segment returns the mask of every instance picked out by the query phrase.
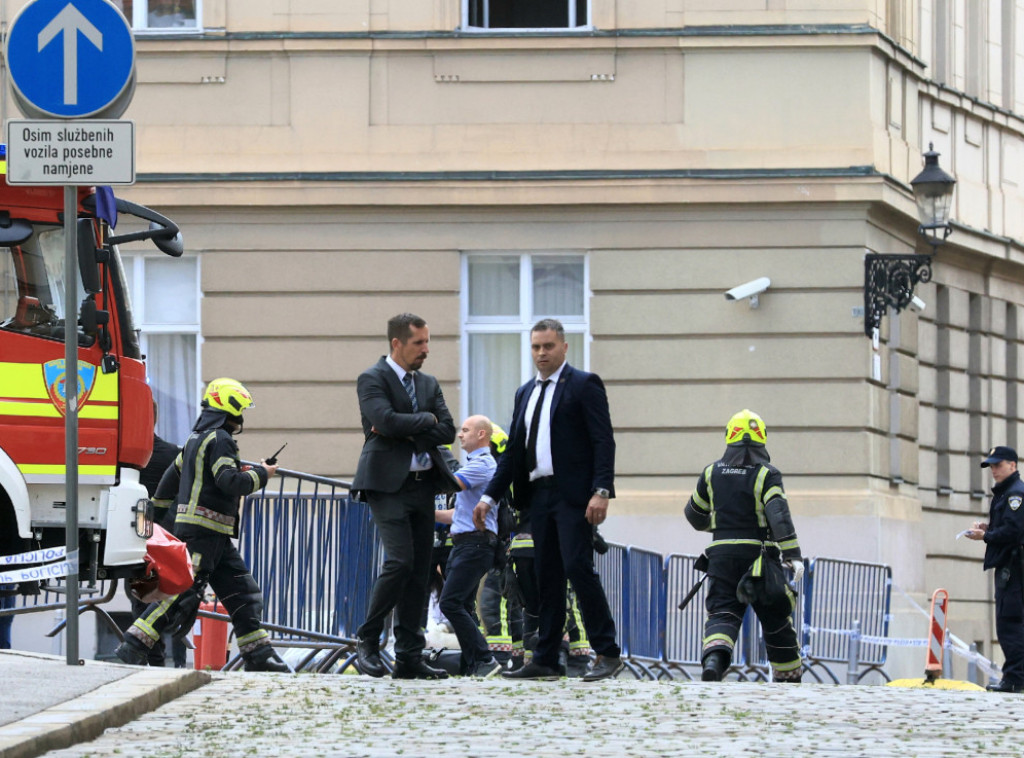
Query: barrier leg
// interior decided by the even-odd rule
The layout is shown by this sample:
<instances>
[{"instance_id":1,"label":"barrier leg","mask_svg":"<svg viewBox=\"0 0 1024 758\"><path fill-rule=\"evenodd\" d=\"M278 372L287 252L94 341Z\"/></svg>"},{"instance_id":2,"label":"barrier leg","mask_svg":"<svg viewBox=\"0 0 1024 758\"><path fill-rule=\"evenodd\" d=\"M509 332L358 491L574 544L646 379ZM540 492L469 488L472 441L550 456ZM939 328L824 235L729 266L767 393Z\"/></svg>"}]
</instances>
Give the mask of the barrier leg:
<instances>
[{"instance_id":1,"label":"barrier leg","mask_svg":"<svg viewBox=\"0 0 1024 758\"><path fill-rule=\"evenodd\" d=\"M847 684L857 684L858 680L859 658L859 650L861 637L859 620L855 620L852 624L849 651L847 678Z\"/></svg>"},{"instance_id":2,"label":"barrier leg","mask_svg":"<svg viewBox=\"0 0 1024 758\"><path fill-rule=\"evenodd\" d=\"M978 651L976 643L971 643L969 650L970 654L968 661L967 680L973 683L979 683L978 676L977 655Z\"/></svg>"}]
</instances>

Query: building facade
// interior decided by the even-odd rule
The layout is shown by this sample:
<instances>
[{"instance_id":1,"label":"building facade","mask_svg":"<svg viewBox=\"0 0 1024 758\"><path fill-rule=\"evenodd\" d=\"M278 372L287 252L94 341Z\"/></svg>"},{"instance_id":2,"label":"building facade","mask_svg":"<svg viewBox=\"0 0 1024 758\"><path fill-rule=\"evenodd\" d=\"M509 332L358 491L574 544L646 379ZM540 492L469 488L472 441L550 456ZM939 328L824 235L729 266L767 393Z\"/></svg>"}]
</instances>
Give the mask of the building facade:
<instances>
[{"instance_id":1,"label":"building facade","mask_svg":"<svg viewBox=\"0 0 1024 758\"><path fill-rule=\"evenodd\" d=\"M384 321L398 311L416 311L430 322L432 352L425 369L439 376L454 414L485 413L507 424L513 389L529 375L528 326L542 316L560 316L570 334L570 360L606 379L618 443L617 498L605 532L612 539L666 552L699 552L707 537L689 531L681 511L700 470L722 452L724 421L746 406L767 420L772 458L782 470L805 553L891 564L894 572L894 635L922 638L926 626L917 609L937 586L949 589L954 632L994 653L990 581L980 571L981 550L953 536L987 511L987 480L977 460L992 445L1021 441L1024 315L1024 0L529 0L194 0L121 2L137 31L138 87L126 117L137 122L139 178L125 194L174 218L183 227L188 257L177 262L132 250L133 289L169 438L186 432L202 381L225 374L242 379L258 398L241 449L255 459L289 442L283 465L343 479L353 474L362 440L353 382L386 348ZM864 253L924 253L909 185L930 143L958 181L953 203L954 234L935 256L932 281L917 288L925 310L885 316L877 350L863 332ZM756 307L723 298L725 290L761 276L772 280ZM18 117L4 85L0 111ZM4 0L5 23L25 3Z\"/></svg>"}]
</instances>

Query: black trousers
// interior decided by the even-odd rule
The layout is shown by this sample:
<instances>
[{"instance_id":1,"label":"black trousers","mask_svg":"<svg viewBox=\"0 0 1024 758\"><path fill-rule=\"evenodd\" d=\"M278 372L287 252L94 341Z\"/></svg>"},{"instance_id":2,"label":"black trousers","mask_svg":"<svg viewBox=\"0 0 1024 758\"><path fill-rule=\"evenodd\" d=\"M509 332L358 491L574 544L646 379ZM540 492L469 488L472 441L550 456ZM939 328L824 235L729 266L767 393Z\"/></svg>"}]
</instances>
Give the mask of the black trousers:
<instances>
[{"instance_id":1,"label":"black trousers","mask_svg":"<svg viewBox=\"0 0 1024 758\"><path fill-rule=\"evenodd\" d=\"M585 519L585 507L565 503L556 487L536 487L531 493L530 525L534 543L535 574L537 579L539 635L534 661L549 668L556 668L566 619L566 580L570 582L575 592L591 647L599 655L619 658L621 651L615 640L616 632L608 602L593 562L593 528Z\"/></svg>"},{"instance_id":2,"label":"black trousers","mask_svg":"<svg viewBox=\"0 0 1024 758\"><path fill-rule=\"evenodd\" d=\"M182 535L192 557L195 580L192 587L173 598L149 605L126 632L149 647L153 647L164 632L191 626L208 585L231 616L239 650L244 656L269 643L269 635L262 626L263 596L259 587L229 536L204 530L200 533Z\"/></svg>"},{"instance_id":3,"label":"black trousers","mask_svg":"<svg viewBox=\"0 0 1024 758\"><path fill-rule=\"evenodd\" d=\"M473 532L464 541L454 545L450 553L444 586L439 599L439 607L453 627L461 648L460 673L472 673L476 666L492 657L487 642L479 628L475 613L477 592L481 581L493 566L496 539L493 534L486 532Z\"/></svg>"},{"instance_id":4,"label":"black trousers","mask_svg":"<svg viewBox=\"0 0 1024 758\"><path fill-rule=\"evenodd\" d=\"M1024 583L1022 583L1022 573L1019 566L995 569L996 634L1005 659L1002 669L1003 680L1020 685L1024 684Z\"/></svg>"},{"instance_id":5,"label":"black trousers","mask_svg":"<svg viewBox=\"0 0 1024 758\"><path fill-rule=\"evenodd\" d=\"M724 651L731 658L747 606L736 597L736 590L740 580L760 553L760 546L728 546L709 549L708 586L705 604L707 614L703 646L703 657L714 651ZM758 602L751 605L762 626L768 659L775 671L784 674L800 670L802 664L797 636L792 620L795 598L787 588L785 597L772 602Z\"/></svg>"},{"instance_id":6,"label":"black trousers","mask_svg":"<svg viewBox=\"0 0 1024 758\"><path fill-rule=\"evenodd\" d=\"M383 632L388 614L394 609L395 659L411 662L419 659L425 646L425 635L421 624L423 609L427 601L429 573L432 563L435 509L434 502L435 486L428 478L417 480L410 475L397 493L368 492L367 497L375 524L385 552L385 562L372 590L366 618L357 631L359 639L378 640Z\"/></svg>"}]
</instances>

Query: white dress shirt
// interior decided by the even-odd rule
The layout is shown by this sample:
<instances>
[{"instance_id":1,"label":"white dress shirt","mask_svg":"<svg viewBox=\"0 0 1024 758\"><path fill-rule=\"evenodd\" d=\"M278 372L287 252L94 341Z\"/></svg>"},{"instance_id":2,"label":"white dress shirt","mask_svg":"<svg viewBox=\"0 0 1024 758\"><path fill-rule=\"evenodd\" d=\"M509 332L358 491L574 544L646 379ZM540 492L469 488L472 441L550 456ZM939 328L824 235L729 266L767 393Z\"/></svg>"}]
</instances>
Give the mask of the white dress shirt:
<instances>
[{"instance_id":1,"label":"white dress shirt","mask_svg":"<svg viewBox=\"0 0 1024 758\"><path fill-rule=\"evenodd\" d=\"M550 424L552 399L561 374L566 365L564 361L561 366L548 378L550 382L545 393L537 432L536 449L537 466L529 475L530 481L540 478L554 475L552 458ZM530 434L530 429L534 411L541 391L541 384L543 380L538 374L525 410L526 437L528 441Z\"/></svg>"}]
</instances>

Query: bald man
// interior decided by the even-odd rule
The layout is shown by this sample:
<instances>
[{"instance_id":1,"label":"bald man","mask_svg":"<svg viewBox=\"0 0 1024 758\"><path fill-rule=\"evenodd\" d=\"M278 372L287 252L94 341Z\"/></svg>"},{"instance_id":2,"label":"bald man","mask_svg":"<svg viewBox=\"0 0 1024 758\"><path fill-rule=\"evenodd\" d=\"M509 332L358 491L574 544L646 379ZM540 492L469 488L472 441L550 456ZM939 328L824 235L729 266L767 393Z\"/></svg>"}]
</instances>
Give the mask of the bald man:
<instances>
[{"instance_id":1,"label":"bald man","mask_svg":"<svg viewBox=\"0 0 1024 758\"><path fill-rule=\"evenodd\" d=\"M460 673L467 676L492 677L502 669L493 657L473 615L479 582L494 564L497 545L497 508L489 513L483 530L476 529L473 519L473 510L494 474L496 465L489 446L492 429L491 421L483 415L474 415L464 420L457 436L468 461L454 474L462 490L457 494L455 509L437 512L435 519L451 524L452 549L447 563L445 583L439 601L440 608L453 627L461 648Z\"/></svg>"}]
</instances>

